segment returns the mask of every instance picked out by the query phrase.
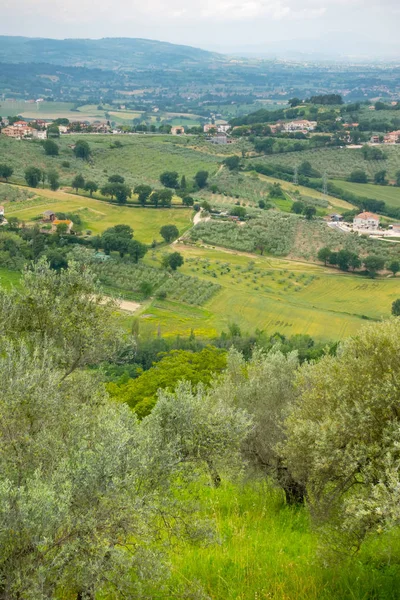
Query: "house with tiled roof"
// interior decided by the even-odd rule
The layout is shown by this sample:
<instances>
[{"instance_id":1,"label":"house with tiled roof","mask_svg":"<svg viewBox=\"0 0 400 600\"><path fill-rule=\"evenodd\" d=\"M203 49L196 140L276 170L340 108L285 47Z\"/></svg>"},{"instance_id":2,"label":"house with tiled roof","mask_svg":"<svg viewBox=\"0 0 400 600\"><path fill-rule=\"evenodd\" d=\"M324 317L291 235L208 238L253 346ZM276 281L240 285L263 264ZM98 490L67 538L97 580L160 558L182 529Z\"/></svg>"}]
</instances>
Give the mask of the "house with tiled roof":
<instances>
[{"instance_id":1,"label":"house with tiled roof","mask_svg":"<svg viewBox=\"0 0 400 600\"><path fill-rule=\"evenodd\" d=\"M363 212L354 217L353 224L354 228L358 229L373 230L377 230L379 227L380 220L378 215L370 212Z\"/></svg>"}]
</instances>

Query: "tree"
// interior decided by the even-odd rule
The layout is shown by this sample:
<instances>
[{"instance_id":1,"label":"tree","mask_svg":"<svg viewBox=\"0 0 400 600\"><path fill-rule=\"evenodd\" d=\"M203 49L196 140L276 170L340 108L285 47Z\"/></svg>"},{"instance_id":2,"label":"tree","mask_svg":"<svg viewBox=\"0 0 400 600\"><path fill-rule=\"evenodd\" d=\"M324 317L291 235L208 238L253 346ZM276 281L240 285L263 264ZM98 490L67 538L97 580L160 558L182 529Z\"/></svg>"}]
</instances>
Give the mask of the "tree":
<instances>
[{"instance_id":1,"label":"tree","mask_svg":"<svg viewBox=\"0 0 400 600\"><path fill-rule=\"evenodd\" d=\"M300 165L298 169L299 176L300 175L302 175L306 177L320 177L321 175L318 171L314 169L309 161L303 161Z\"/></svg>"},{"instance_id":2,"label":"tree","mask_svg":"<svg viewBox=\"0 0 400 600\"><path fill-rule=\"evenodd\" d=\"M77 193L79 189L84 189L85 185L85 182L84 177L80 174L79 174L75 176L72 182L72 188L74 188Z\"/></svg>"},{"instance_id":3,"label":"tree","mask_svg":"<svg viewBox=\"0 0 400 600\"><path fill-rule=\"evenodd\" d=\"M173 192L169 189L162 189L164 190L160 190L157 194L157 202L159 202L162 207L170 207L172 202Z\"/></svg>"},{"instance_id":4,"label":"tree","mask_svg":"<svg viewBox=\"0 0 400 600\"><path fill-rule=\"evenodd\" d=\"M157 401L157 394L160 389L167 389L174 391L183 379L192 384L193 388L201 383L209 385L213 382L216 374L220 374L226 366L226 352L213 346L209 346L198 352L186 350L172 350L164 355L139 377L120 384L108 384L107 388L111 395L120 401L128 403L141 418L150 413Z\"/></svg>"},{"instance_id":5,"label":"tree","mask_svg":"<svg viewBox=\"0 0 400 600\"><path fill-rule=\"evenodd\" d=\"M289 503L302 502L305 492L305 487L297 482L285 464L280 446L285 440L284 420L288 409L296 397L294 383L298 363L297 352L292 352L285 355L277 349L267 353L255 347L251 360L245 361L243 354L232 348L228 355L227 370L213 388L211 393L214 399L225 398L228 404L246 411L252 418L253 426L249 431L242 450L247 461L260 473L266 477L271 477L282 487Z\"/></svg>"},{"instance_id":6,"label":"tree","mask_svg":"<svg viewBox=\"0 0 400 600\"><path fill-rule=\"evenodd\" d=\"M178 180L179 176L177 172L175 171L165 171L167 172L163 172L160 176L160 180L161 184L168 188L176 189L179 188L179 182Z\"/></svg>"},{"instance_id":7,"label":"tree","mask_svg":"<svg viewBox=\"0 0 400 600\"><path fill-rule=\"evenodd\" d=\"M187 206L192 206L194 205L194 201L193 197L187 195L182 198L182 203Z\"/></svg>"},{"instance_id":8,"label":"tree","mask_svg":"<svg viewBox=\"0 0 400 600\"><path fill-rule=\"evenodd\" d=\"M186 178L183 174L180 183L180 189L182 190L186 190L187 186Z\"/></svg>"},{"instance_id":9,"label":"tree","mask_svg":"<svg viewBox=\"0 0 400 600\"><path fill-rule=\"evenodd\" d=\"M280 183L273 183L269 191L269 197L272 198L284 198L285 196Z\"/></svg>"},{"instance_id":10,"label":"tree","mask_svg":"<svg viewBox=\"0 0 400 600\"><path fill-rule=\"evenodd\" d=\"M43 143L43 147L46 155L51 156L58 156L59 152L59 148L57 143L50 139L48 139Z\"/></svg>"},{"instance_id":11,"label":"tree","mask_svg":"<svg viewBox=\"0 0 400 600\"><path fill-rule=\"evenodd\" d=\"M378 271L383 270L385 263L384 258L374 255L368 255L364 260L364 265L367 270L370 277L373 278L375 277Z\"/></svg>"},{"instance_id":12,"label":"tree","mask_svg":"<svg viewBox=\"0 0 400 600\"><path fill-rule=\"evenodd\" d=\"M357 254L355 253L350 252L349 262L348 260L349 267L351 267L353 271L356 269L361 267L361 260Z\"/></svg>"},{"instance_id":13,"label":"tree","mask_svg":"<svg viewBox=\"0 0 400 600\"><path fill-rule=\"evenodd\" d=\"M134 189L134 193L138 195L138 199L139 203L143 206L145 206L146 202L150 196L152 192L152 188L148 185L142 185L144 184L140 185L137 185Z\"/></svg>"},{"instance_id":14,"label":"tree","mask_svg":"<svg viewBox=\"0 0 400 600\"><path fill-rule=\"evenodd\" d=\"M203 170L199 171L198 171L194 177L195 182L200 189L202 189L207 186L207 181L209 174L207 171Z\"/></svg>"},{"instance_id":15,"label":"tree","mask_svg":"<svg viewBox=\"0 0 400 600\"><path fill-rule=\"evenodd\" d=\"M127 250L128 253L135 263L136 263L140 260L139 259L144 257L147 252L147 246L144 244L136 240L133 239L128 243Z\"/></svg>"},{"instance_id":16,"label":"tree","mask_svg":"<svg viewBox=\"0 0 400 600\"><path fill-rule=\"evenodd\" d=\"M391 311L392 315L396 316L400 316L400 299L397 299L392 303L392 307Z\"/></svg>"},{"instance_id":17,"label":"tree","mask_svg":"<svg viewBox=\"0 0 400 600\"><path fill-rule=\"evenodd\" d=\"M295 97L288 100L288 104L289 104L291 108L294 108L302 104L303 102L302 100L297 97Z\"/></svg>"},{"instance_id":18,"label":"tree","mask_svg":"<svg viewBox=\"0 0 400 600\"><path fill-rule=\"evenodd\" d=\"M344 271L347 271L349 267L349 264L351 256L351 252L345 249L341 249L337 254L337 264L340 269Z\"/></svg>"},{"instance_id":19,"label":"tree","mask_svg":"<svg viewBox=\"0 0 400 600\"><path fill-rule=\"evenodd\" d=\"M275 141L273 138L265 138L260 140L256 140L254 144L254 147L257 153L268 154L273 154L273 148Z\"/></svg>"},{"instance_id":20,"label":"tree","mask_svg":"<svg viewBox=\"0 0 400 600\"><path fill-rule=\"evenodd\" d=\"M306 205L303 211L303 214L307 220L312 220L313 218L316 214L316 208L313 206L308 205L307 207Z\"/></svg>"},{"instance_id":21,"label":"tree","mask_svg":"<svg viewBox=\"0 0 400 600\"><path fill-rule=\"evenodd\" d=\"M209 396L204 388L200 387L195 391L188 382L181 382L174 393L160 391L157 403L150 416L145 419L143 425L146 431L149 424L153 431L158 431L157 439L160 447L171 444L175 450L177 458L183 460L188 470L197 469L203 469L208 471L212 485L218 488L221 482L220 469L226 470L234 468L238 473L241 465L240 454L241 446L251 427L251 420L245 412L239 408L227 405L222 398L215 399Z\"/></svg>"},{"instance_id":22,"label":"tree","mask_svg":"<svg viewBox=\"0 0 400 600\"><path fill-rule=\"evenodd\" d=\"M36 167L28 167L25 171L25 179L27 183L30 187L32 187L36 188L40 182L42 178L42 170Z\"/></svg>"},{"instance_id":23,"label":"tree","mask_svg":"<svg viewBox=\"0 0 400 600\"><path fill-rule=\"evenodd\" d=\"M400 170L396 172L396 186L400 186ZM1 166L0 168L1 170Z\"/></svg>"},{"instance_id":24,"label":"tree","mask_svg":"<svg viewBox=\"0 0 400 600\"><path fill-rule=\"evenodd\" d=\"M223 160L223 164L231 171L234 171L239 169L241 163L240 158L239 156L234 155L229 157L228 157Z\"/></svg>"},{"instance_id":25,"label":"tree","mask_svg":"<svg viewBox=\"0 0 400 600\"><path fill-rule=\"evenodd\" d=\"M359 183L367 183L368 179L367 175L365 171L361 169L356 169L351 172L349 179L349 181Z\"/></svg>"},{"instance_id":26,"label":"tree","mask_svg":"<svg viewBox=\"0 0 400 600\"><path fill-rule=\"evenodd\" d=\"M125 179L123 176L116 174L115 174L108 177L108 182L113 183L125 184Z\"/></svg>"},{"instance_id":27,"label":"tree","mask_svg":"<svg viewBox=\"0 0 400 600\"><path fill-rule=\"evenodd\" d=\"M13 168L6 164L0 164L0 178L4 179L7 181L9 177L11 177L14 171Z\"/></svg>"},{"instance_id":28,"label":"tree","mask_svg":"<svg viewBox=\"0 0 400 600\"><path fill-rule=\"evenodd\" d=\"M399 478L398 459L398 444L400 392L398 382L400 374L400 319L394 319L365 327L354 336L342 343L336 356L325 355L319 362L303 365L297 379L298 398L290 406L290 414L286 422L287 438L283 451L289 468L298 482L307 487L308 501L314 521L325 529L327 541L336 549L357 550L368 534L397 528L400 522L398 495Z\"/></svg>"},{"instance_id":29,"label":"tree","mask_svg":"<svg viewBox=\"0 0 400 600\"><path fill-rule=\"evenodd\" d=\"M65 377L79 368L102 361L105 356L111 356L120 346L123 334L113 317L115 303L109 299L105 301L92 273L87 268L83 269L73 261L69 263L69 268L58 273L51 269L45 259L41 260L24 273L20 286L9 291L0 290L0 311L2 315L2 323L3 335L27 339L38 347L45 347L47 342L52 344L53 360L57 362Z\"/></svg>"},{"instance_id":30,"label":"tree","mask_svg":"<svg viewBox=\"0 0 400 600\"><path fill-rule=\"evenodd\" d=\"M101 237L101 243L104 250L108 255L112 251L116 251L120 253L121 258L132 249L132 253L134 254L134 248L131 246L133 231L130 226L121 224L107 229L103 233Z\"/></svg>"},{"instance_id":31,"label":"tree","mask_svg":"<svg viewBox=\"0 0 400 600\"><path fill-rule=\"evenodd\" d=\"M164 259L163 260L163 266L167 268L169 268L174 271L184 263L184 260L182 256L179 252L173 252L173 253L165 255Z\"/></svg>"},{"instance_id":32,"label":"tree","mask_svg":"<svg viewBox=\"0 0 400 600\"><path fill-rule=\"evenodd\" d=\"M294 201L291 208L291 212L295 213L296 214L302 214L304 210L305 206L303 202L299 201Z\"/></svg>"},{"instance_id":33,"label":"tree","mask_svg":"<svg viewBox=\"0 0 400 600\"><path fill-rule=\"evenodd\" d=\"M83 160L87 160L90 158L91 152L89 144L84 140L78 140L75 145L73 151L76 157L81 159Z\"/></svg>"},{"instance_id":34,"label":"tree","mask_svg":"<svg viewBox=\"0 0 400 600\"><path fill-rule=\"evenodd\" d=\"M59 128L57 124L54 123L48 127L46 131L46 134L48 139L53 138L60 138L60 133Z\"/></svg>"},{"instance_id":35,"label":"tree","mask_svg":"<svg viewBox=\"0 0 400 600\"><path fill-rule=\"evenodd\" d=\"M151 295L151 294L153 290L153 287L151 283L147 281L142 281L140 285L140 291L146 299L147 298Z\"/></svg>"},{"instance_id":36,"label":"tree","mask_svg":"<svg viewBox=\"0 0 400 600\"><path fill-rule=\"evenodd\" d=\"M393 260L388 264L387 268L393 273L393 276L397 276L396 275L400 270L400 262L397 260Z\"/></svg>"},{"instance_id":37,"label":"tree","mask_svg":"<svg viewBox=\"0 0 400 600\"><path fill-rule=\"evenodd\" d=\"M115 195L117 202L121 205L126 204L128 196L129 197L131 197L132 192L130 187L128 185L122 184L114 184L115 186Z\"/></svg>"},{"instance_id":38,"label":"tree","mask_svg":"<svg viewBox=\"0 0 400 600\"><path fill-rule=\"evenodd\" d=\"M89 180L85 182L84 189L90 193L90 197L92 197L93 193L97 191L98 189L98 185L95 181Z\"/></svg>"},{"instance_id":39,"label":"tree","mask_svg":"<svg viewBox=\"0 0 400 600\"><path fill-rule=\"evenodd\" d=\"M230 214L233 216L236 216L240 218L240 219L244 219L246 216L246 208L241 206L235 206L230 210Z\"/></svg>"},{"instance_id":40,"label":"tree","mask_svg":"<svg viewBox=\"0 0 400 600\"><path fill-rule=\"evenodd\" d=\"M318 253L317 258L326 265L331 255L331 251L328 247L324 247L320 249Z\"/></svg>"},{"instance_id":41,"label":"tree","mask_svg":"<svg viewBox=\"0 0 400 600\"><path fill-rule=\"evenodd\" d=\"M165 225L161 227L160 232L161 235L167 243L169 243L173 240L178 238L179 234L179 230L178 229L175 225L171 224L172 225Z\"/></svg>"},{"instance_id":42,"label":"tree","mask_svg":"<svg viewBox=\"0 0 400 600\"><path fill-rule=\"evenodd\" d=\"M374 183L377 185L387 185L388 183L386 176L387 171L386 170L382 170L375 173L374 178Z\"/></svg>"},{"instance_id":43,"label":"tree","mask_svg":"<svg viewBox=\"0 0 400 600\"><path fill-rule=\"evenodd\" d=\"M47 172L47 177L50 187L51 190L55 191L60 187L59 176L58 172L55 170L51 170Z\"/></svg>"}]
</instances>

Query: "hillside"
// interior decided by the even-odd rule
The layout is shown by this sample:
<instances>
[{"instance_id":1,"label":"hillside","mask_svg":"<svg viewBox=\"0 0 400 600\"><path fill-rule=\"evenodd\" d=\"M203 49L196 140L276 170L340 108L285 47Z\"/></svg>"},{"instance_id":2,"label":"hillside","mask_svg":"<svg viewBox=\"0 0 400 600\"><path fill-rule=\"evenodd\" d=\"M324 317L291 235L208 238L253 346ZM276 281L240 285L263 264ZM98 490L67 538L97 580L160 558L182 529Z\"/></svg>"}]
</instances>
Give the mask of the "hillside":
<instances>
[{"instance_id":1,"label":"hillside","mask_svg":"<svg viewBox=\"0 0 400 600\"><path fill-rule=\"evenodd\" d=\"M143 68L176 68L199 65L205 66L214 64L228 61L221 55L192 47L151 40L135 38L105 38L97 40L85 39L66 39L62 40L52 39L5 36L0 36L0 62L11 63L47 63L68 66L109 69L120 68L132 69Z\"/></svg>"}]
</instances>

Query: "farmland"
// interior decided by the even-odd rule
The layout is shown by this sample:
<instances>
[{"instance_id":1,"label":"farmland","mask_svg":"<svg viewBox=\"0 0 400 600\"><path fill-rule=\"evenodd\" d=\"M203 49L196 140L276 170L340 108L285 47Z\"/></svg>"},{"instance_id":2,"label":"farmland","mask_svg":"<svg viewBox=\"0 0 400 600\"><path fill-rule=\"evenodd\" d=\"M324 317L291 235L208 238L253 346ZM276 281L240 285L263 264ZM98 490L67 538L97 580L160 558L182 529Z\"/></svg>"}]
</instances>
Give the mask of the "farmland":
<instances>
[{"instance_id":1,"label":"farmland","mask_svg":"<svg viewBox=\"0 0 400 600\"><path fill-rule=\"evenodd\" d=\"M192 178L198 170L207 170L211 175L216 172L221 158L204 144L195 145L195 139L166 136L135 135L129 136L103 136L99 135L81 136L69 136L61 137L58 142L60 147L60 154L56 157L45 156L41 143L33 141L20 141L0 136L0 155L7 157L7 161L14 169L14 180L22 183L26 167L33 165L46 170L52 168L59 170L61 185L70 185L75 174L80 173L86 178L93 179L101 184L106 182L108 175L116 173L124 176L128 184L133 185L144 183L155 185L159 183L159 174L167 170L177 171L181 175ZM71 148L77 139L87 139L92 152L92 162L86 162L75 158ZM122 143L122 147L116 148L113 143L118 140ZM67 161L69 166L62 165Z\"/></svg>"},{"instance_id":2,"label":"farmland","mask_svg":"<svg viewBox=\"0 0 400 600\"><path fill-rule=\"evenodd\" d=\"M178 302L155 300L146 309L141 320L143 331L154 331L159 327L164 334L189 334L192 327L198 335L211 336L227 329L230 324L237 323L243 331L253 332L257 327L271 334L277 331L286 334L306 333L317 339L330 340L343 338L356 332L366 318L377 319L389 316L391 304L398 295L398 281L392 278L372 281L348 274L342 275L332 270L313 265L268 257L251 257L218 249L186 247L182 245L178 248L186 260L181 273L219 284L222 289L201 307L191 307ZM158 266L160 256L154 253L145 257L146 264Z\"/></svg>"},{"instance_id":3,"label":"farmland","mask_svg":"<svg viewBox=\"0 0 400 600\"><path fill-rule=\"evenodd\" d=\"M315 169L322 173L326 172L330 179L338 179L347 178L354 169L361 169L365 170L370 178L373 178L374 174L383 169L387 170L389 178L394 178L397 171L400 171L400 145L396 146L386 146L382 147L387 156L387 160L380 160L368 161L363 159L361 149L339 148L322 148L284 154L279 154L267 156L260 159L257 158L257 162L264 162L271 164L290 166L300 165L304 161L309 161Z\"/></svg>"},{"instance_id":4,"label":"farmland","mask_svg":"<svg viewBox=\"0 0 400 600\"><path fill-rule=\"evenodd\" d=\"M94 234L100 233L106 229L120 223L128 224L134 229L136 239L144 243L150 243L155 239L160 241L159 229L162 225L174 223L182 234L191 224L191 210L182 208L178 209L164 209L120 207L98 200L44 189L45 190L34 190L39 194L35 198L17 202L5 203L7 217L15 216L22 221L31 221L48 209L61 212L77 213L81 216L85 229L89 230ZM4 184L0 184L0 189Z\"/></svg>"},{"instance_id":5,"label":"farmland","mask_svg":"<svg viewBox=\"0 0 400 600\"><path fill-rule=\"evenodd\" d=\"M372 198L378 200L384 201L389 206L396 208L400 208L400 187L388 186L380 186L372 184L361 184L343 181L341 180L338 180L331 182L344 190L352 193L360 197Z\"/></svg>"}]
</instances>

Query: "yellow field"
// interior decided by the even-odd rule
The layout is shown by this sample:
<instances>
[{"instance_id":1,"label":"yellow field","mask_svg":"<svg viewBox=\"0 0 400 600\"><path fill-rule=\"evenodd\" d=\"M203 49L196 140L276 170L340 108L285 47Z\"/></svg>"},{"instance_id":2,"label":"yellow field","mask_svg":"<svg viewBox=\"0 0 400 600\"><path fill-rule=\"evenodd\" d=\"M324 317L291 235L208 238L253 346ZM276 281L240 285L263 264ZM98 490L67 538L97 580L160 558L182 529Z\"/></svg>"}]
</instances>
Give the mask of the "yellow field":
<instances>
[{"instance_id":1,"label":"yellow field","mask_svg":"<svg viewBox=\"0 0 400 600\"><path fill-rule=\"evenodd\" d=\"M22 221L30 221L48 209L61 212L76 212L80 214L86 229L91 230L93 234L97 234L117 224L128 224L133 228L136 239L145 243L151 243L154 239L161 240L159 233L161 226L167 224L175 224L182 234L191 224L192 209L181 208L177 209L133 208L116 206L96 199L69 194L61 191L54 192L46 189L40 189L24 188L38 194L37 198L22 202L5 202L5 211L7 217L15 216Z\"/></svg>"},{"instance_id":2,"label":"yellow field","mask_svg":"<svg viewBox=\"0 0 400 600\"><path fill-rule=\"evenodd\" d=\"M389 318L392 303L400 294L399 279L372 280L348 274L340 274L336 270L303 263L266 257L247 256L215 249L195 248L178 245L177 249L185 256L185 263L181 270L185 274L207 279L222 286L221 290L202 308L186 307L178 303L154 301L151 307L147 306L142 323L145 330L154 330L159 326L164 334L188 334L193 327L197 335L212 335L228 329L229 324L237 322L243 331L254 332L257 327L271 334L278 331L288 336L299 333L308 334L319 340L339 340L355 333L369 319ZM156 265L158 257L147 255L146 262Z\"/></svg>"}]
</instances>

